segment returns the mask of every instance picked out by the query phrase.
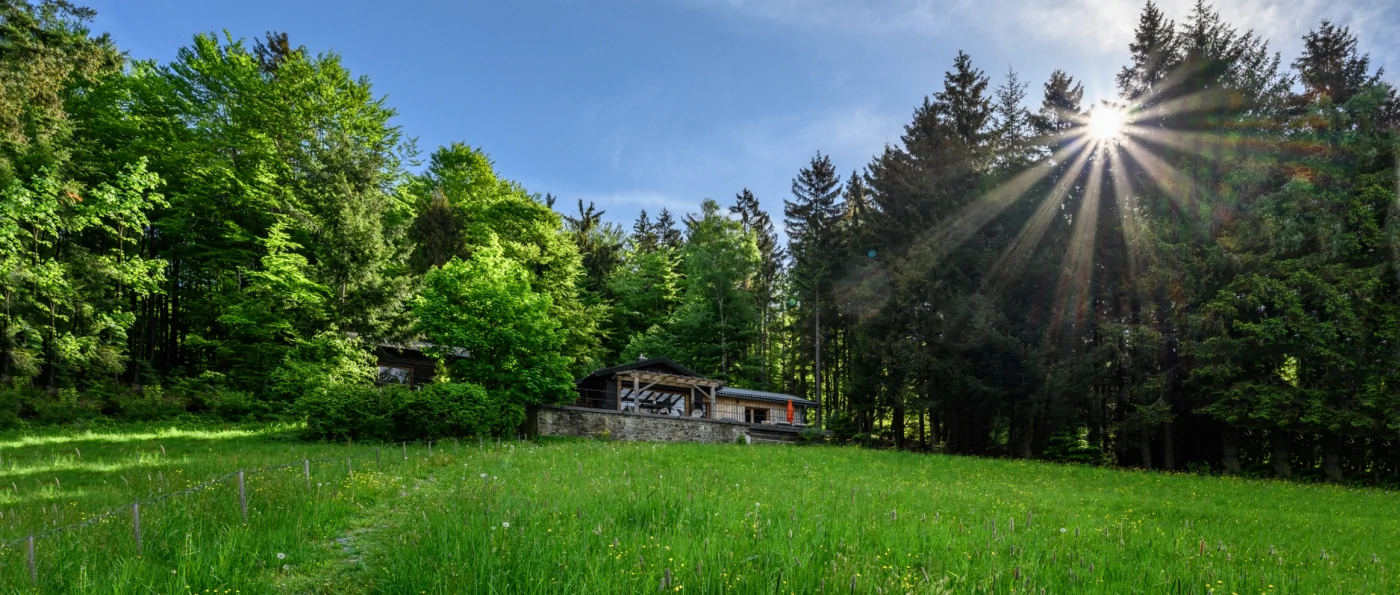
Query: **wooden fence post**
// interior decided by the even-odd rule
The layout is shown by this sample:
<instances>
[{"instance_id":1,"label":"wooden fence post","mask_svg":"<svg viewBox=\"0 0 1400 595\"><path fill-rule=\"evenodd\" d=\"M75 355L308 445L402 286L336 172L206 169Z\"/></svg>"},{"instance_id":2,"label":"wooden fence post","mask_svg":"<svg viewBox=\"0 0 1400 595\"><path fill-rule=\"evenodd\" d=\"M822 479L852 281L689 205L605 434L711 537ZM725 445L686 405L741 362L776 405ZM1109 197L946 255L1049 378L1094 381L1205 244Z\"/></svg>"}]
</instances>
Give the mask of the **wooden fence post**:
<instances>
[{"instance_id":1,"label":"wooden fence post","mask_svg":"<svg viewBox=\"0 0 1400 595\"><path fill-rule=\"evenodd\" d=\"M350 458L346 458L347 468L347 475L353 476L353 471L352 462Z\"/></svg>"},{"instance_id":2,"label":"wooden fence post","mask_svg":"<svg viewBox=\"0 0 1400 595\"><path fill-rule=\"evenodd\" d=\"M307 490L310 491L311 487L309 469L309 459L304 459L304 477L306 485Z\"/></svg>"},{"instance_id":3,"label":"wooden fence post","mask_svg":"<svg viewBox=\"0 0 1400 595\"><path fill-rule=\"evenodd\" d=\"M405 461L408 459L406 449L406 442L402 442L401 445L403 454L403 458Z\"/></svg>"},{"instance_id":4,"label":"wooden fence post","mask_svg":"<svg viewBox=\"0 0 1400 595\"><path fill-rule=\"evenodd\" d=\"M139 502L134 502L132 506L133 528L136 550L139 557L143 552L143 547L140 523L140 519Z\"/></svg>"},{"instance_id":5,"label":"wooden fence post","mask_svg":"<svg viewBox=\"0 0 1400 595\"><path fill-rule=\"evenodd\" d=\"M432 455L432 447L433 443L430 439L427 444L428 454L429 457L433 456Z\"/></svg>"},{"instance_id":6,"label":"wooden fence post","mask_svg":"<svg viewBox=\"0 0 1400 595\"><path fill-rule=\"evenodd\" d=\"M245 481L245 474L243 470L239 470L237 475L238 479L239 500L243 523L247 525L247 507Z\"/></svg>"},{"instance_id":7,"label":"wooden fence post","mask_svg":"<svg viewBox=\"0 0 1400 595\"><path fill-rule=\"evenodd\" d=\"M382 463L380 457L380 448L376 447L375 451L376 457L376 465L378 469L382 471Z\"/></svg>"},{"instance_id":8,"label":"wooden fence post","mask_svg":"<svg viewBox=\"0 0 1400 595\"><path fill-rule=\"evenodd\" d=\"M32 534L27 537L28 564L33 586L37 588L38 584L37 579L37 573L35 553L35 538Z\"/></svg>"}]
</instances>

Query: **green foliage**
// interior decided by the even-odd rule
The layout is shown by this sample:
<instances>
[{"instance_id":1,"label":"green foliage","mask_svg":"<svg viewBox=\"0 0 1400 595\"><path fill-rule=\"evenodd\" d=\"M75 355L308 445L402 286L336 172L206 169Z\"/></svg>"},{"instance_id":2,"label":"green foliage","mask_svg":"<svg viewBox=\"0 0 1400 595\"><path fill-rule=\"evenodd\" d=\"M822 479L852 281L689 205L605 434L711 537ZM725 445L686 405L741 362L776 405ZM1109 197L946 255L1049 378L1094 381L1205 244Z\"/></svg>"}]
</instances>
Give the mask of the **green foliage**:
<instances>
[{"instance_id":1,"label":"green foliage","mask_svg":"<svg viewBox=\"0 0 1400 595\"><path fill-rule=\"evenodd\" d=\"M149 421L174 418L185 413L187 409L187 403L178 395L165 391L159 384L143 386L139 392L134 392L118 387L113 387L115 393L109 397L109 404L116 409L115 416L128 421Z\"/></svg>"},{"instance_id":2,"label":"green foliage","mask_svg":"<svg viewBox=\"0 0 1400 595\"><path fill-rule=\"evenodd\" d=\"M295 345L286 352L281 365L270 373L271 394L278 399L289 402L315 392L351 385L371 385L376 379L376 359L364 346L358 338L348 338L334 331L324 331L307 340L297 339Z\"/></svg>"},{"instance_id":3,"label":"green foliage","mask_svg":"<svg viewBox=\"0 0 1400 595\"><path fill-rule=\"evenodd\" d=\"M606 309L600 304L588 305L582 296L585 271L575 238L565 231L563 218L528 194L518 184L498 177L484 151L456 143L433 152L426 171L409 182L406 190L419 203L419 217L414 229L420 248L414 260L422 272L448 263L451 258L469 259L480 250L497 250L527 271L531 290L549 296L549 316L560 322L563 341L561 350L571 374L580 376L597 368L600 345L599 321L606 317Z\"/></svg>"},{"instance_id":4,"label":"green foliage","mask_svg":"<svg viewBox=\"0 0 1400 595\"><path fill-rule=\"evenodd\" d=\"M573 389L569 358L562 353L566 336L559 320L555 319L550 295L532 289L530 276L522 264L506 256L504 250L493 241L478 248L470 260L453 260L425 275L421 294L413 306L418 331L436 346L427 351L443 360L455 350L464 350L469 356L453 360L449 367L454 381L476 384L509 403L519 406L568 400Z\"/></svg>"},{"instance_id":5,"label":"green foliage","mask_svg":"<svg viewBox=\"0 0 1400 595\"><path fill-rule=\"evenodd\" d=\"M342 386L318 392L299 399L294 409L308 420L305 433L308 438L338 441L349 439L361 441L408 441L457 437L511 435L525 419L524 406L491 395L479 385L453 382L430 384L419 390L396 387Z\"/></svg>"}]
</instances>

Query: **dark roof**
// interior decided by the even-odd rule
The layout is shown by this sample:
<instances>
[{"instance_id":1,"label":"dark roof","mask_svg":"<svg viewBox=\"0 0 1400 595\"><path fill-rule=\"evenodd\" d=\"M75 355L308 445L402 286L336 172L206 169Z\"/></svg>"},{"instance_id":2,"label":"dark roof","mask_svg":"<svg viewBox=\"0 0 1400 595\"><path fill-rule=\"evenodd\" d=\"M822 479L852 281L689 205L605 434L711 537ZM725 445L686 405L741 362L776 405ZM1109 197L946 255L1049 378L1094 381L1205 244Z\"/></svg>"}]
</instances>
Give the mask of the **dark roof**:
<instances>
[{"instance_id":1,"label":"dark roof","mask_svg":"<svg viewBox=\"0 0 1400 595\"><path fill-rule=\"evenodd\" d=\"M377 347L392 349L396 349L400 351L416 351L421 353L425 350L436 346L435 344L421 341L409 341L404 343L381 342L377 344ZM468 350L456 347L448 347L448 353L453 356L460 358L470 358L471 354Z\"/></svg>"},{"instance_id":2,"label":"dark roof","mask_svg":"<svg viewBox=\"0 0 1400 595\"><path fill-rule=\"evenodd\" d=\"M794 405L819 406L816 402L803 398L785 394L754 390L731 387L722 387L717 392L717 396L726 396L738 398L786 403L790 399Z\"/></svg>"},{"instance_id":3,"label":"dark roof","mask_svg":"<svg viewBox=\"0 0 1400 595\"><path fill-rule=\"evenodd\" d=\"M595 371L588 377L606 377L621 372L660 365L669 368L677 375L704 378L704 376L666 357L653 357L645 359L640 359L636 361Z\"/></svg>"}]
</instances>

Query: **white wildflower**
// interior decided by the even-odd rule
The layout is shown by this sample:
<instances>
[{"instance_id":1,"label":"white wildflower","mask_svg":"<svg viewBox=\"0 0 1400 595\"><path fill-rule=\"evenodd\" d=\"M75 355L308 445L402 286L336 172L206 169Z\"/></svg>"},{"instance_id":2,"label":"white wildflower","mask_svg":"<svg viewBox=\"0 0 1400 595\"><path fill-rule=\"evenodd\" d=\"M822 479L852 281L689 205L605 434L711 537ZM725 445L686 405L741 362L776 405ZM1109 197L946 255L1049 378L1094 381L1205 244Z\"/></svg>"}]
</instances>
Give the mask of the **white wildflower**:
<instances>
[{"instance_id":1,"label":"white wildflower","mask_svg":"<svg viewBox=\"0 0 1400 595\"><path fill-rule=\"evenodd\" d=\"M282 560L286 558L286 554L280 552L275 555L278 560Z\"/></svg>"},{"instance_id":2,"label":"white wildflower","mask_svg":"<svg viewBox=\"0 0 1400 595\"><path fill-rule=\"evenodd\" d=\"M510 523L508 522L503 522L502 525L503 528L507 528L507 530L510 526Z\"/></svg>"},{"instance_id":3,"label":"white wildflower","mask_svg":"<svg viewBox=\"0 0 1400 595\"><path fill-rule=\"evenodd\" d=\"M1066 533L1066 528L1061 527L1063 528L1060 529L1060 533Z\"/></svg>"}]
</instances>

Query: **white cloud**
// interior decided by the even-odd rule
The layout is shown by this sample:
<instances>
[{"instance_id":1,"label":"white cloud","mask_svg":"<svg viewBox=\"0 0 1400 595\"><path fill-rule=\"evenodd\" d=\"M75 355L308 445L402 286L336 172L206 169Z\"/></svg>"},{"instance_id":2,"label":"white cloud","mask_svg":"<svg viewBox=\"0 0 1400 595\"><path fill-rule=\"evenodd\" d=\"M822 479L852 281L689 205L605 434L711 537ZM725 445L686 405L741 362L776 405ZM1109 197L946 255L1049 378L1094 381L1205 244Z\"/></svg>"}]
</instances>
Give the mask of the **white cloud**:
<instances>
[{"instance_id":1,"label":"white cloud","mask_svg":"<svg viewBox=\"0 0 1400 595\"><path fill-rule=\"evenodd\" d=\"M1145 3L1141 0L876 0L869 2L843 2L836 0L674 0L685 5L759 19L801 29L840 30L854 35L883 36L901 33L919 36L953 36L958 44L980 43L977 34L1004 43L1042 42L1040 51L1073 51L1084 55L1124 56ZM1388 42L1400 34L1400 4L1392 0L1233 0L1214 2L1214 9L1241 31L1252 30L1270 40L1272 48L1282 51L1288 61L1300 46L1300 37L1324 18L1352 28L1378 63L1400 63L1400 48ZM1177 23L1187 18L1196 0L1158 0L1159 7Z\"/></svg>"}]
</instances>

